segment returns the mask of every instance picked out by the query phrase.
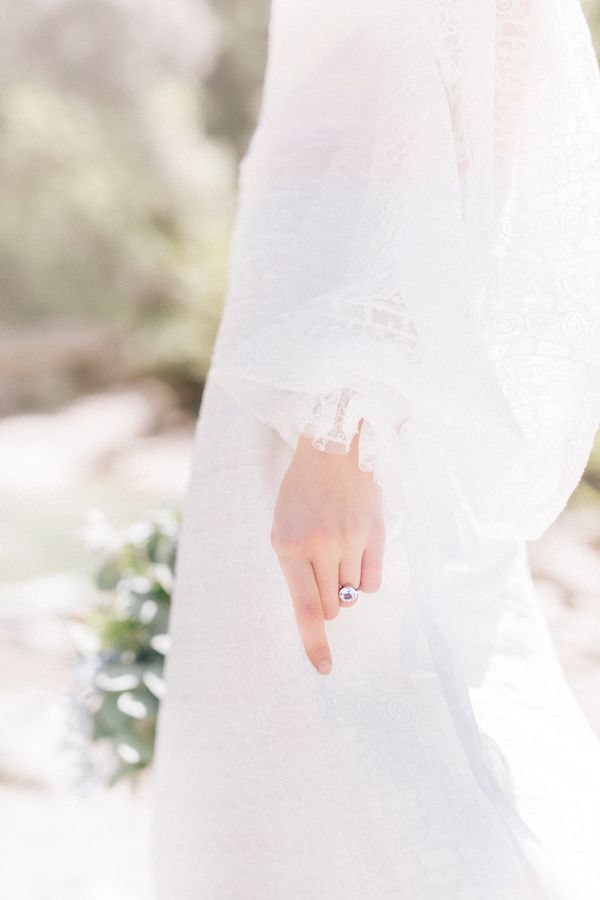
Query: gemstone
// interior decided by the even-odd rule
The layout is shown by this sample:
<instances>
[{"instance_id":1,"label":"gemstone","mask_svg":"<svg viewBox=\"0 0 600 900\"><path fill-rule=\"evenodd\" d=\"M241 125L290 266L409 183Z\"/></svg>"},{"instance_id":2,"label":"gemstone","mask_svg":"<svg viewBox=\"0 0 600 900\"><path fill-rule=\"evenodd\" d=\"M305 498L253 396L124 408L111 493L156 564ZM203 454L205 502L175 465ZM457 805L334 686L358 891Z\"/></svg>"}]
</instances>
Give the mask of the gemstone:
<instances>
[{"instance_id":1,"label":"gemstone","mask_svg":"<svg viewBox=\"0 0 600 900\"><path fill-rule=\"evenodd\" d=\"M358 590L353 587L349 585L341 586L339 593L339 597L342 603L351 603L355 601L358 597Z\"/></svg>"}]
</instances>

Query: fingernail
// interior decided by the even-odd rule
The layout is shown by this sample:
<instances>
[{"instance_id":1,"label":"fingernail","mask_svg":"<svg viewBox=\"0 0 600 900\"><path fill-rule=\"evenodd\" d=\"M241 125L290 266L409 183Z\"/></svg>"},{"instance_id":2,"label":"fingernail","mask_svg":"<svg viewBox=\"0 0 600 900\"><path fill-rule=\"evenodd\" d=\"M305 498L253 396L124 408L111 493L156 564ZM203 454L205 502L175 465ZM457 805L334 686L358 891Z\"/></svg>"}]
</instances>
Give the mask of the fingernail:
<instances>
[{"instance_id":1,"label":"fingernail","mask_svg":"<svg viewBox=\"0 0 600 900\"><path fill-rule=\"evenodd\" d=\"M330 660L325 659L321 661L318 665L318 671L322 674L328 674L331 670L332 666Z\"/></svg>"}]
</instances>

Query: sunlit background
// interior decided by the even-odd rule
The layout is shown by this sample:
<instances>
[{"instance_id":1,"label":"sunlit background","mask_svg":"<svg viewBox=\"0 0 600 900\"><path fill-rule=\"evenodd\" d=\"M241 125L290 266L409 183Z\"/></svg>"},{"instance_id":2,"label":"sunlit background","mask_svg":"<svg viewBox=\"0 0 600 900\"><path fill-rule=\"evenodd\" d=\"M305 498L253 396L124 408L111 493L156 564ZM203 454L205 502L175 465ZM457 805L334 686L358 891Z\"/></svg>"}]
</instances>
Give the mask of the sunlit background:
<instances>
[{"instance_id":1,"label":"sunlit background","mask_svg":"<svg viewBox=\"0 0 600 900\"><path fill-rule=\"evenodd\" d=\"M228 243L235 206L237 165L247 145L259 106L266 47L268 0L0 0L0 303L0 772L1 900L152 900L149 858L149 788L155 714L162 690L161 674L179 509L187 478L193 428L225 290ZM530 552L539 591L568 679L596 729L600 732L600 446L567 510ZM590 0L585 7L600 49L600 1Z\"/></svg>"}]
</instances>

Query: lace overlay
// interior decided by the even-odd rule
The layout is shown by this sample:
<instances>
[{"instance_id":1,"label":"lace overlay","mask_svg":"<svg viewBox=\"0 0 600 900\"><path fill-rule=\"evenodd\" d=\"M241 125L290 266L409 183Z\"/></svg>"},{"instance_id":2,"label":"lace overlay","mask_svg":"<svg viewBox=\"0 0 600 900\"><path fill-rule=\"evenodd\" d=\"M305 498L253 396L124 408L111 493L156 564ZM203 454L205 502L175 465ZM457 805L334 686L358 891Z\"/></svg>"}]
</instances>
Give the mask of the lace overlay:
<instances>
[{"instance_id":1,"label":"lace overlay","mask_svg":"<svg viewBox=\"0 0 600 900\"><path fill-rule=\"evenodd\" d=\"M406 419L406 409L424 425L483 534L530 539L540 534L560 511L580 477L597 427L600 404L600 85L589 32L577 0L421 0L400 4L387 0L368 6L358 0L322 5L319 0L274 0L263 99L257 127L240 169L240 197L232 243L228 294L212 363L214 377L263 422L276 428L293 447L299 433L314 434L317 447L335 452L347 447L360 417L365 419L363 464L376 472L376 457ZM387 495L397 480L399 462L386 450Z\"/></svg>"},{"instance_id":2,"label":"lace overlay","mask_svg":"<svg viewBox=\"0 0 600 900\"><path fill-rule=\"evenodd\" d=\"M334 453L347 453L354 436L359 433L362 420L359 414L353 414L354 402L357 394L344 387L340 391L318 398L307 419L300 423L300 433L306 437L312 438L313 445L318 449Z\"/></svg>"},{"instance_id":3,"label":"lace overlay","mask_svg":"<svg viewBox=\"0 0 600 900\"><path fill-rule=\"evenodd\" d=\"M385 406L384 391L380 390L370 396L363 385L361 391L345 387L326 395L317 395L298 424L298 433L312 440L313 446L320 450L336 454L347 453L354 438L358 434L358 464L361 469L376 474L380 448L396 436L403 422L410 414L409 404L405 402L404 409L396 397L391 399L395 401L391 409Z\"/></svg>"}]
</instances>

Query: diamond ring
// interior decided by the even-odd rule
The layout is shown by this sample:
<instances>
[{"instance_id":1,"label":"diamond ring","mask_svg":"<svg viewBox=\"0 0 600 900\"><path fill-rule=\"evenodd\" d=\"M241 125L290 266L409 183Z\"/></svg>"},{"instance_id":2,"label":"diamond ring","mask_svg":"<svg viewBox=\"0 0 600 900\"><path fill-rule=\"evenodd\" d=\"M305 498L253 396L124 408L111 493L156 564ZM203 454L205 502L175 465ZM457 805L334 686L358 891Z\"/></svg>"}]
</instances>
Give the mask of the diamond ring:
<instances>
[{"instance_id":1,"label":"diamond ring","mask_svg":"<svg viewBox=\"0 0 600 900\"><path fill-rule=\"evenodd\" d=\"M340 585L339 596L340 601L344 605L349 605L353 603L358 599L359 593L357 589L350 585Z\"/></svg>"}]
</instances>

